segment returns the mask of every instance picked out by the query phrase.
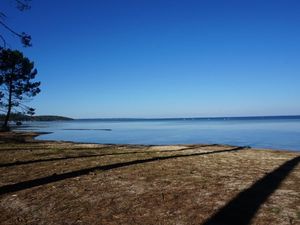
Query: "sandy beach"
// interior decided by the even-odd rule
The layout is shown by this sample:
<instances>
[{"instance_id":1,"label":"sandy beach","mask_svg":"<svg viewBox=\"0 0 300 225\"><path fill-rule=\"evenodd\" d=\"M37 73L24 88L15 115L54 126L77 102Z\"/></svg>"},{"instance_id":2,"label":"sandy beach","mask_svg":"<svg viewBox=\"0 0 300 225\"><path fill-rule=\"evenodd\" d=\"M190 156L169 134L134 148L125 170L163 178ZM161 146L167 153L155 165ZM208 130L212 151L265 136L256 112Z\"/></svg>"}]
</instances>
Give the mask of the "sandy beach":
<instances>
[{"instance_id":1,"label":"sandy beach","mask_svg":"<svg viewBox=\"0 0 300 225\"><path fill-rule=\"evenodd\" d=\"M143 224L273 224L288 225L300 223L300 152L279 151L222 145L176 145L168 146L84 144L67 142L35 141L31 138L39 134L6 133L0 135L0 169L1 173L0 184L0 224ZM21 138L12 138L14 135Z\"/></svg>"}]
</instances>

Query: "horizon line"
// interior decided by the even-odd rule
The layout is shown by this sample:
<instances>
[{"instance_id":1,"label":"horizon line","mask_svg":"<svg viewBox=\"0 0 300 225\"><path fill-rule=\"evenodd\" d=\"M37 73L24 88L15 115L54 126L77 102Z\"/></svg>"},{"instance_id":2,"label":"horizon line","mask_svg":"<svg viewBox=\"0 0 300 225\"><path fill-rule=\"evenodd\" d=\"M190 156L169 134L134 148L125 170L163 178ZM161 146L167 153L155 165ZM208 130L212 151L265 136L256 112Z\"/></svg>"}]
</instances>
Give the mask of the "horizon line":
<instances>
[{"instance_id":1,"label":"horizon line","mask_svg":"<svg viewBox=\"0 0 300 225\"><path fill-rule=\"evenodd\" d=\"M75 120L97 120L95 119L102 120L157 120L184 119L216 119L235 118L264 118L287 117L300 117L300 114L296 115L266 115L246 116L216 116L208 117L210 116L197 117L199 116L193 117L104 117L84 118L72 118Z\"/></svg>"}]
</instances>

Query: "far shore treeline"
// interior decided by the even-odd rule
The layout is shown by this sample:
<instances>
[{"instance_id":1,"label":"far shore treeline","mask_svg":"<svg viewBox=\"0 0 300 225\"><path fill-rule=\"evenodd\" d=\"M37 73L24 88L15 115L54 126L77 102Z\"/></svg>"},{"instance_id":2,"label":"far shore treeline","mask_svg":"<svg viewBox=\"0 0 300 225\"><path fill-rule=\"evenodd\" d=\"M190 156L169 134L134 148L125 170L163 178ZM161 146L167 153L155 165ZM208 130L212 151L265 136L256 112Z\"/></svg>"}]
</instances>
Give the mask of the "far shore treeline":
<instances>
[{"instance_id":1,"label":"far shore treeline","mask_svg":"<svg viewBox=\"0 0 300 225\"><path fill-rule=\"evenodd\" d=\"M60 116L50 115L32 116L24 115L26 114L16 113L12 113L10 116L10 120L13 121L64 121L73 120L72 118ZM5 119L6 114L0 114L0 121L4 121Z\"/></svg>"}]
</instances>

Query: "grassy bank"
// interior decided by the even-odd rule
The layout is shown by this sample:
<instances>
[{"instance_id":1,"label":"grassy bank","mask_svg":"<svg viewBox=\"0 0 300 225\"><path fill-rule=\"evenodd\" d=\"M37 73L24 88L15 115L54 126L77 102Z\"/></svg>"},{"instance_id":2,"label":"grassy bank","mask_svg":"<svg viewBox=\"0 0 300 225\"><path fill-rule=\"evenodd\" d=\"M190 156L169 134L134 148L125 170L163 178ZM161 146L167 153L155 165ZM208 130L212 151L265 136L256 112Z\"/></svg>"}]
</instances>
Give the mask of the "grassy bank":
<instances>
[{"instance_id":1,"label":"grassy bank","mask_svg":"<svg viewBox=\"0 0 300 225\"><path fill-rule=\"evenodd\" d=\"M295 152L260 150L232 146L214 145L183 145L161 146L123 145L104 145L33 141L34 133L24 135L28 138L14 139L8 134L0 136L0 175L0 218L1 224L206 224L288 224L300 224L300 154ZM17 138L21 134L12 134Z\"/></svg>"}]
</instances>

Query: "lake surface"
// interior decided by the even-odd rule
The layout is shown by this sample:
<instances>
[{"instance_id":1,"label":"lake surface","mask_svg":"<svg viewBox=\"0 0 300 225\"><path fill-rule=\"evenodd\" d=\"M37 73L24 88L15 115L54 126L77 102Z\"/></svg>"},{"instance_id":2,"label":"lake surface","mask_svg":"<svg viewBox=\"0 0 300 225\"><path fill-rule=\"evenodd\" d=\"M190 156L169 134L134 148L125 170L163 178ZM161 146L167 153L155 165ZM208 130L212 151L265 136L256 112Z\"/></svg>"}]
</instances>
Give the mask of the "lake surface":
<instances>
[{"instance_id":1,"label":"lake surface","mask_svg":"<svg viewBox=\"0 0 300 225\"><path fill-rule=\"evenodd\" d=\"M21 130L27 130L49 132L53 133L39 136L37 139L44 140L58 140L82 142L99 143L128 144L150 144L154 145L167 144L195 144L199 143L208 144L225 144L243 146L248 146L262 148L293 150L300 151L300 116L294 116L292 117L254 117L232 118L218 118L162 119L86 119L69 121L49 122L26 122Z\"/></svg>"}]
</instances>

